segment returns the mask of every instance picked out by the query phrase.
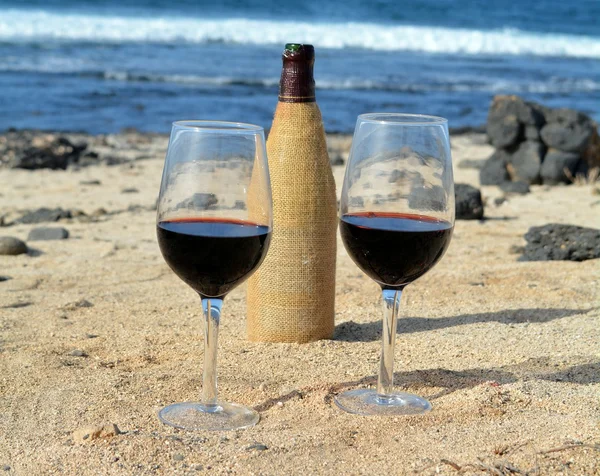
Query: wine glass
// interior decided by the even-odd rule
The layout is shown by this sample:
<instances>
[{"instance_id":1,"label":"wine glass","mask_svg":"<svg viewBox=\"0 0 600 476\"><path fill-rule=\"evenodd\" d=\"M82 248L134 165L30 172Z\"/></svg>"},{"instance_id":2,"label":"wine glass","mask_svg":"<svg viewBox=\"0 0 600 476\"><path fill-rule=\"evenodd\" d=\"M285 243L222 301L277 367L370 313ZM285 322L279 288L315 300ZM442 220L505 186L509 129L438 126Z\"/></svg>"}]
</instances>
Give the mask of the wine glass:
<instances>
[{"instance_id":1,"label":"wine glass","mask_svg":"<svg viewBox=\"0 0 600 476\"><path fill-rule=\"evenodd\" d=\"M159 246L165 260L175 274L199 294L204 314L204 369L201 401L172 404L160 410L159 417L162 422L178 428L220 430L245 428L256 424L259 418L257 411L235 404L217 401L217 387L216 366L218 330L223 300L227 293L244 281L259 267L268 250L272 227L272 203L263 127L248 124L204 121L180 121L173 124L164 167L157 210L157 233Z\"/></svg>"},{"instance_id":2,"label":"wine glass","mask_svg":"<svg viewBox=\"0 0 600 476\"><path fill-rule=\"evenodd\" d=\"M385 113L361 114L357 121L345 175L340 207L340 233L347 252L361 270L382 287L384 313L381 358L377 389L355 389L339 394L335 399L336 404L347 412L366 415L396 415L425 413L431 409L431 404L419 396L393 391L393 363L398 311L402 292L405 286L422 276L438 262L448 247L453 230L455 210L453 178L447 121L443 118L423 115Z\"/></svg>"}]
</instances>

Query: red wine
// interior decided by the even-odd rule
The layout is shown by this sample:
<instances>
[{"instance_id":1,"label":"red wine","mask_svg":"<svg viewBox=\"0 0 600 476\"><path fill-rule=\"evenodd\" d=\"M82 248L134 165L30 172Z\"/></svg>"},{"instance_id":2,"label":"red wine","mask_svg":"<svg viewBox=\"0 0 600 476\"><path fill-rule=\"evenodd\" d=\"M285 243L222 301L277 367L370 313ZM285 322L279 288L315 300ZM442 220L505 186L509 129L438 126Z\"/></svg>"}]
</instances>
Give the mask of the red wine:
<instances>
[{"instance_id":1,"label":"red wine","mask_svg":"<svg viewBox=\"0 0 600 476\"><path fill-rule=\"evenodd\" d=\"M344 215L340 221L340 230L343 241L350 256L363 272L386 288L401 288L415 280L424 274L439 261L449 244L453 229L452 225L445 221L422 215L388 213L362 212L361 213Z\"/></svg>"},{"instance_id":2,"label":"red wine","mask_svg":"<svg viewBox=\"0 0 600 476\"><path fill-rule=\"evenodd\" d=\"M204 297L222 297L247 278L260 264L266 254L270 242L271 234L269 227L245 221L231 219L195 218L159 222L157 226L157 235L160 248L166 262L181 279Z\"/></svg>"}]
</instances>

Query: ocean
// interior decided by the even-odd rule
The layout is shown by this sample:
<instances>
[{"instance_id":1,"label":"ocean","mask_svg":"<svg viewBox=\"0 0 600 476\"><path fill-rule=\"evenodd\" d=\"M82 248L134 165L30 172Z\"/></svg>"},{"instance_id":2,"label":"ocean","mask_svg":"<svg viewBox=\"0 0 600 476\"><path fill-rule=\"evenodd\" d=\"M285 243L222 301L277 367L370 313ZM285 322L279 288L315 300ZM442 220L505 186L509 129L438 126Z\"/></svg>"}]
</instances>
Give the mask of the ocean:
<instances>
[{"instance_id":1,"label":"ocean","mask_svg":"<svg viewBox=\"0 0 600 476\"><path fill-rule=\"evenodd\" d=\"M349 0L286 2L271 0L224 0L220 2L155 0L13 0L0 3L0 131L11 127L108 133L127 128L168 133L172 121L182 119L208 119L247 122L269 127L276 104L283 46L287 42L312 43L316 50L315 74L318 100L328 132L352 132L358 113L387 111L432 114L448 117L451 128L483 125L491 98L497 94L517 94L552 107L571 107L584 111L600 122L600 0L528 0L415 0L410 2Z\"/></svg>"}]
</instances>

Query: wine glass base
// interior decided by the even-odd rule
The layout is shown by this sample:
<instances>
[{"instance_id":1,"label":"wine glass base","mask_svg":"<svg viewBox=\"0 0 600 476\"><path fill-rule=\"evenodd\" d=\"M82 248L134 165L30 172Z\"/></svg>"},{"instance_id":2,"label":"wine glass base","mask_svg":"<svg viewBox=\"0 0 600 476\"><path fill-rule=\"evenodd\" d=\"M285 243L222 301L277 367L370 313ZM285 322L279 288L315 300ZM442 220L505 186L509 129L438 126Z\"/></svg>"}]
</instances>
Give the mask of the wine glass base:
<instances>
[{"instance_id":1,"label":"wine glass base","mask_svg":"<svg viewBox=\"0 0 600 476\"><path fill-rule=\"evenodd\" d=\"M379 415L386 416L423 414L431 410L432 406L427 400L418 396L411 394L399 392L388 395L379 395L376 390L368 389L357 389L344 392L336 396L334 400L337 406L343 410L350 413L362 415Z\"/></svg>"},{"instance_id":2,"label":"wine glass base","mask_svg":"<svg viewBox=\"0 0 600 476\"><path fill-rule=\"evenodd\" d=\"M161 421L166 424L180 429L189 430L230 430L247 428L253 426L258 422L260 417L258 412L241 405L221 402L211 405L207 405L195 402L185 402L170 405L165 407L159 411L158 416Z\"/></svg>"}]
</instances>

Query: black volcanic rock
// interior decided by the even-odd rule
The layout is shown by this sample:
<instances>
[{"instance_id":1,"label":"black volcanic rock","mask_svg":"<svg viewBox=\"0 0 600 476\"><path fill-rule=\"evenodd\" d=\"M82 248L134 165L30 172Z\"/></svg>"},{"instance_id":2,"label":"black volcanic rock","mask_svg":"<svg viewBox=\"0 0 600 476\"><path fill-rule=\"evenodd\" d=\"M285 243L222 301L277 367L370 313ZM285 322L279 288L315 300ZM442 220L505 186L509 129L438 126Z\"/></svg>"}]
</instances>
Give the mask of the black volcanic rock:
<instances>
[{"instance_id":1,"label":"black volcanic rock","mask_svg":"<svg viewBox=\"0 0 600 476\"><path fill-rule=\"evenodd\" d=\"M480 190L470 185L457 183L455 186L455 197L456 219L463 219L467 220L474 219L479 219L483 218L484 212L484 208Z\"/></svg>"},{"instance_id":2,"label":"black volcanic rock","mask_svg":"<svg viewBox=\"0 0 600 476\"><path fill-rule=\"evenodd\" d=\"M575 152L580 153L584 151L588 144L596 127L593 122L587 115L571 109L555 109L548 112L547 117L548 123L542 128L540 133L543 141L548 147L567 152Z\"/></svg>"},{"instance_id":3,"label":"black volcanic rock","mask_svg":"<svg viewBox=\"0 0 600 476\"><path fill-rule=\"evenodd\" d=\"M581 160L578 153L570 152L565 152L554 149L550 149L545 156L541 169L541 176L544 184L570 183L569 177L565 172L566 169L571 176L575 176L578 171L578 167Z\"/></svg>"},{"instance_id":4,"label":"black volcanic rock","mask_svg":"<svg viewBox=\"0 0 600 476\"><path fill-rule=\"evenodd\" d=\"M508 172L506 167L509 159L509 154L502 150L497 150L484 163L480 170L480 185L498 185L510 179Z\"/></svg>"},{"instance_id":5,"label":"black volcanic rock","mask_svg":"<svg viewBox=\"0 0 600 476\"><path fill-rule=\"evenodd\" d=\"M518 260L523 261L566 260L577 261L582 261L590 259L600 258L600 230L571 225L553 224L548 224L543 226L533 227L525 234L526 244L523 254Z\"/></svg>"},{"instance_id":6,"label":"black volcanic rock","mask_svg":"<svg viewBox=\"0 0 600 476\"><path fill-rule=\"evenodd\" d=\"M532 184L540 182L540 170L545 151L545 147L541 142L535 141L525 141L520 143L518 148L511 154L509 162L512 169L513 180L522 181Z\"/></svg>"}]
</instances>

